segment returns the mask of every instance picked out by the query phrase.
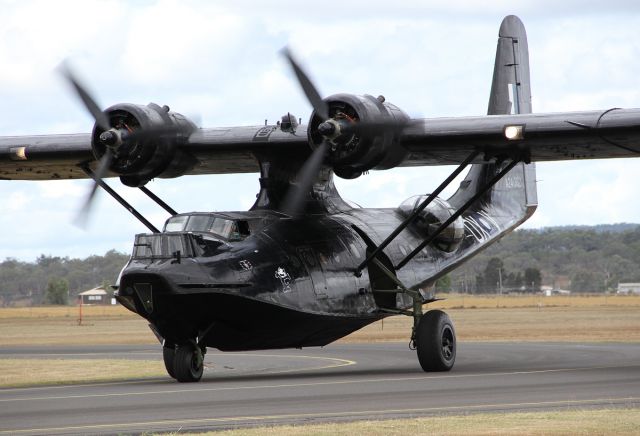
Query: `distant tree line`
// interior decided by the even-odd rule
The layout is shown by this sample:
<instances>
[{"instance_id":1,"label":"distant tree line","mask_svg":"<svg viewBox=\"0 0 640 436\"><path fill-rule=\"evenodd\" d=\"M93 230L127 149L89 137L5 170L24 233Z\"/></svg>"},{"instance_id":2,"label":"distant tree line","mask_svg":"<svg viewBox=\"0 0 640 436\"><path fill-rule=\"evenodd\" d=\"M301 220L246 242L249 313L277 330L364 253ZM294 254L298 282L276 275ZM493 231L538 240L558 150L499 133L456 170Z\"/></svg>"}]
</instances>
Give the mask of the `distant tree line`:
<instances>
[{"instance_id":1,"label":"distant tree line","mask_svg":"<svg viewBox=\"0 0 640 436\"><path fill-rule=\"evenodd\" d=\"M436 292L453 291L475 293L515 292L538 292L543 285L580 292L602 292L615 290L619 282L640 282L640 224L619 224L589 227L581 226L546 228L536 230L524 229L513 232L478 255L458 269L440 279L436 284ZM41 255L35 262L25 262L9 258L0 263L0 305L5 306L17 304L61 304L74 303L78 293L95 287L113 284L129 255L112 250L101 256L91 256L84 259L74 259Z\"/></svg>"},{"instance_id":2,"label":"distant tree line","mask_svg":"<svg viewBox=\"0 0 640 436\"><path fill-rule=\"evenodd\" d=\"M473 293L498 292L501 284L504 292L538 292L542 285L579 292L594 292L615 291L619 282L640 282L640 224L617 224L613 225L557 227L538 229L525 229L514 231L450 274L452 290Z\"/></svg>"},{"instance_id":3,"label":"distant tree line","mask_svg":"<svg viewBox=\"0 0 640 436\"><path fill-rule=\"evenodd\" d=\"M115 283L118 274L130 257L126 254L111 250L103 256L91 256L84 259L71 259L67 257L58 257L41 255L35 262L24 262L9 258L0 263L0 306L18 305L61 304L74 303L78 293L99 286L105 286L107 291L110 291L109 285Z\"/></svg>"}]
</instances>

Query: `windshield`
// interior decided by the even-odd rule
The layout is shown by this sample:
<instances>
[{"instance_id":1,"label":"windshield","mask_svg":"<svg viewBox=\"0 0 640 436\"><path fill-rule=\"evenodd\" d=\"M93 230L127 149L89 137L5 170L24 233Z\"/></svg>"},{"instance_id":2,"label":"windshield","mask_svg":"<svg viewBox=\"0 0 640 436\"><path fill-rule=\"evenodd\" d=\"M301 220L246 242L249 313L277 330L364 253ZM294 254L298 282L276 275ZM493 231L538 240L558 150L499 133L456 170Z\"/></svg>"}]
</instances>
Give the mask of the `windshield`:
<instances>
[{"instance_id":1,"label":"windshield","mask_svg":"<svg viewBox=\"0 0 640 436\"><path fill-rule=\"evenodd\" d=\"M166 224L164 231L167 232L182 231L184 228L187 221L189 217L187 216L176 216L169 219Z\"/></svg>"},{"instance_id":2,"label":"windshield","mask_svg":"<svg viewBox=\"0 0 640 436\"><path fill-rule=\"evenodd\" d=\"M183 215L170 218L165 225L164 232L181 231L209 233L228 241L239 241L250 235L249 225L247 221L243 220L234 220L225 218L211 214L195 214L193 215Z\"/></svg>"}]
</instances>

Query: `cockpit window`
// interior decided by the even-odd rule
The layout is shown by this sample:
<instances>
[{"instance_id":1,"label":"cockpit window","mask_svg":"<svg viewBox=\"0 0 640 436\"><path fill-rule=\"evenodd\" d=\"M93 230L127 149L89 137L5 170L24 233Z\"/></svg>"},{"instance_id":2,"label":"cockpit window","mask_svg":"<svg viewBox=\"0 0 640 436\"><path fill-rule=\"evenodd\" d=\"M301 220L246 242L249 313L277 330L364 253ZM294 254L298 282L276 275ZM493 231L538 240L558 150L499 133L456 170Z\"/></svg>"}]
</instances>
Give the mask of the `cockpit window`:
<instances>
[{"instance_id":1,"label":"cockpit window","mask_svg":"<svg viewBox=\"0 0 640 436\"><path fill-rule=\"evenodd\" d=\"M223 237L226 239L230 239L230 235L234 232L234 227L235 222L233 221L220 218L215 218L209 226L208 231L215 234Z\"/></svg>"},{"instance_id":2,"label":"cockpit window","mask_svg":"<svg viewBox=\"0 0 640 436\"><path fill-rule=\"evenodd\" d=\"M167 232L183 231L186 223L189 217L187 216L176 216L169 219L166 224L164 231Z\"/></svg>"},{"instance_id":3,"label":"cockpit window","mask_svg":"<svg viewBox=\"0 0 640 436\"><path fill-rule=\"evenodd\" d=\"M207 215L195 215L190 217L185 229L187 231L201 231L199 232L206 231L210 227L211 223L214 219L214 217Z\"/></svg>"},{"instance_id":4,"label":"cockpit window","mask_svg":"<svg viewBox=\"0 0 640 436\"><path fill-rule=\"evenodd\" d=\"M169 219L165 226L164 232L179 232L181 231L203 233L209 233L228 241L237 241L242 240L251 234L248 222L244 220L234 220L225 218L211 214L195 214L193 215L186 215L176 216Z\"/></svg>"},{"instance_id":5,"label":"cockpit window","mask_svg":"<svg viewBox=\"0 0 640 436\"><path fill-rule=\"evenodd\" d=\"M237 241L242 240L250 234L248 223L245 221L239 220L241 221L230 220L218 217L215 217L211 223L208 230L209 232L217 235L230 241Z\"/></svg>"}]
</instances>

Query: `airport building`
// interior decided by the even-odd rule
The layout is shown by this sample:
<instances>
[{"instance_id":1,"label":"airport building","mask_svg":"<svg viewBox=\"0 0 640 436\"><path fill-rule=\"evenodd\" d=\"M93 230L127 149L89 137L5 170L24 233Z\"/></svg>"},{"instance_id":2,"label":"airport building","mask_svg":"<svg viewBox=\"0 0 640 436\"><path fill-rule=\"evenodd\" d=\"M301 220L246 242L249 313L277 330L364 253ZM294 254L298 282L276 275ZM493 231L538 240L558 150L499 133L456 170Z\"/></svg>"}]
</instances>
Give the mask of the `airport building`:
<instances>
[{"instance_id":1,"label":"airport building","mask_svg":"<svg viewBox=\"0 0 640 436\"><path fill-rule=\"evenodd\" d=\"M78 298L83 305L110 305L115 304L115 299L110 296L107 291L100 287L97 287L92 289L82 292L78 294Z\"/></svg>"}]
</instances>

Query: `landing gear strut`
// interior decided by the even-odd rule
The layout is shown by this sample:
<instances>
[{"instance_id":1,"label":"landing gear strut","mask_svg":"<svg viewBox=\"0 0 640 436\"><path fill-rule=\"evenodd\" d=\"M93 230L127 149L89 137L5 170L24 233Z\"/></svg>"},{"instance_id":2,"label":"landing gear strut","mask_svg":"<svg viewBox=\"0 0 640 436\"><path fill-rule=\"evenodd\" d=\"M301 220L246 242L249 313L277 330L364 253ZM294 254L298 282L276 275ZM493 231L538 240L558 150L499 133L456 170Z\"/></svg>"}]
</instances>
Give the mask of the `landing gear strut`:
<instances>
[{"instance_id":1,"label":"landing gear strut","mask_svg":"<svg viewBox=\"0 0 640 436\"><path fill-rule=\"evenodd\" d=\"M386 312L412 316L414 321L410 344L410 348L417 350L418 359L423 371L448 371L453 368L456 355L456 340L454 327L449 317L445 312L438 310L433 310L423 313L423 304L435 301L438 299L425 299L419 290L406 288L398 278L383 264L376 257L372 261L379 270L395 283L397 288L389 291L377 290L376 292L402 293L411 297L413 302L412 311L405 310L381 309Z\"/></svg>"}]
</instances>

